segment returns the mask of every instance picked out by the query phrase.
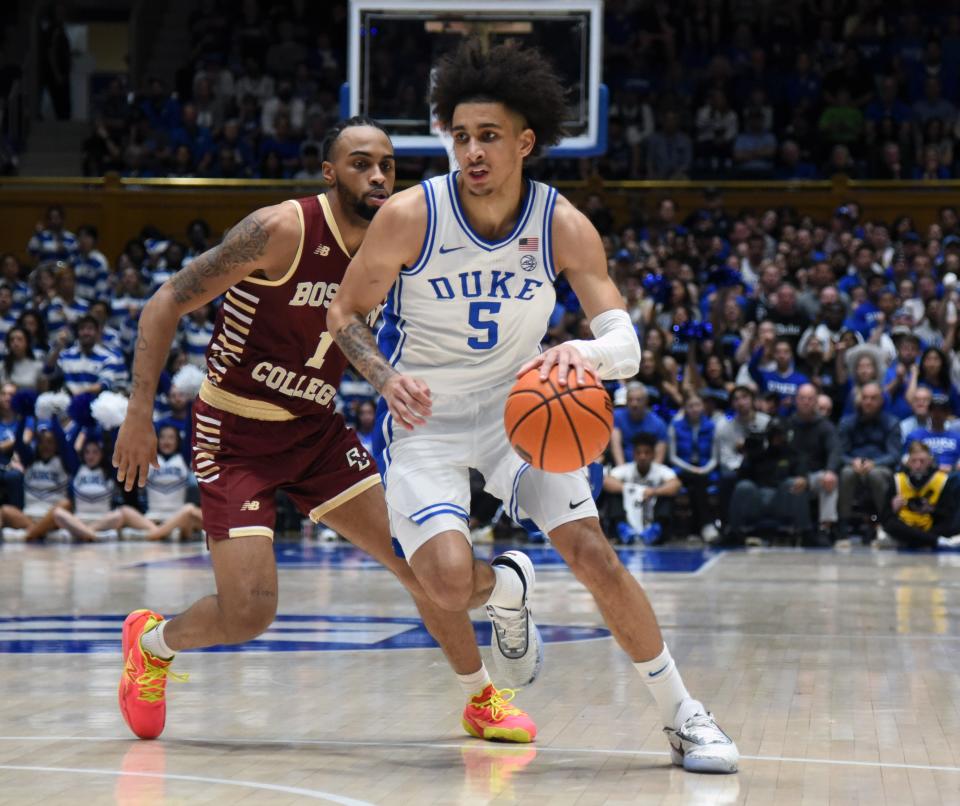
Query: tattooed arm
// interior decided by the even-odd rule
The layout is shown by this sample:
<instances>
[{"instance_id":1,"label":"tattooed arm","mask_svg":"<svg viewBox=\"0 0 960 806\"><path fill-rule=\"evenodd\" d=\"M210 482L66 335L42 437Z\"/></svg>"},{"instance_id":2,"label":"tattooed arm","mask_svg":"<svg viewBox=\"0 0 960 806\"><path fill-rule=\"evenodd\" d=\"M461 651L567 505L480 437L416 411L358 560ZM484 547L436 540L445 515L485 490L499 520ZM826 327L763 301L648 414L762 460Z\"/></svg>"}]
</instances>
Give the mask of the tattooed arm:
<instances>
[{"instance_id":1,"label":"tattooed arm","mask_svg":"<svg viewBox=\"0 0 960 806\"><path fill-rule=\"evenodd\" d=\"M149 466L156 465L156 442L152 421L153 404L159 377L165 363L181 317L214 299L255 271L263 272L268 279L276 279L284 275L294 260L301 237L299 217L292 205L286 203L253 212L228 231L222 243L199 256L175 274L154 294L141 313L136 340L128 414L118 436L113 458L119 480L129 492L138 480L141 487L145 485Z\"/></svg>"},{"instance_id":2,"label":"tattooed arm","mask_svg":"<svg viewBox=\"0 0 960 806\"><path fill-rule=\"evenodd\" d=\"M408 430L425 423L424 417L430 414L430 391L423 381L398 373L380 351L373 334L366 322L367 313L384 300L403 267L413 265L420 252L427 226L427 210L423 190L418 186L395 195L379 211L370 224L361 246L351 263L327 314L327 328L347 358L356 368L383 396L396 422Z\"/></svg>"}]
</instances>

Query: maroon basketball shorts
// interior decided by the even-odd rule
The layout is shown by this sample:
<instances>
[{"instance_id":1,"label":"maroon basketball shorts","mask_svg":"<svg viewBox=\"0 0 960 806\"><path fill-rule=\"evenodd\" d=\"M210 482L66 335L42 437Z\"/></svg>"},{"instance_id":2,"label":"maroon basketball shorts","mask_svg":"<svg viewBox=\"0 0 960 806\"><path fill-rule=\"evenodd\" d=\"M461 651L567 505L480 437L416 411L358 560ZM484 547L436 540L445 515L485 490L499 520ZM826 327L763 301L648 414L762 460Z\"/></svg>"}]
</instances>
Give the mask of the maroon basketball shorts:
<instances>
[{"instance_id":1,"label":"maroon basketball shorts","mask_svg":"<svg viewBox=\"0 0 960 806\"><path fill-rule=\"evenodd\" d=\"M230 414L197 398L193 412L193 470L199 483L204 528L210 540L252 536L273 537L276 518L275 493L282 488L302 513L318 523L327 513L381 482L376 463L340 415L308 416L286 421L264 421Z\"/></svg>"}]
</instances>

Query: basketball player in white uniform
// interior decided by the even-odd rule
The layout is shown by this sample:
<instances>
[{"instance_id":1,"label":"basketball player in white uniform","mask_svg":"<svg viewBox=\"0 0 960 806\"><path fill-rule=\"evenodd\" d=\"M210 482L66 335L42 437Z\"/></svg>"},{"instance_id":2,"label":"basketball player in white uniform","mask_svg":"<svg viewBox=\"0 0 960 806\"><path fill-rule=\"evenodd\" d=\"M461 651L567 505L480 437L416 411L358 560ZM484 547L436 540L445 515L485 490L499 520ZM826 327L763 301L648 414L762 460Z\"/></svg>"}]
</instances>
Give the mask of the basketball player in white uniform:
<instances>
[{"instance_id":1,"label":"basketball player in white uniform","mask_svg":"<svg viewBox=\"0 0 960 806\"><path fill-rule=\"evenodd\" d=\"M472 40L440 63L431 96L438 118L452 136L459 171L399 193L386 203L373 221L328 313L328 327L348 358L382 394L386 495L393 531L426 594L450 611L482 605L495 609L494 627L505 628L508 640L524 636L531 656L539 639L525 616L534 581L532 563L517 551L506 566L492 567L473 559L466 519L469 502L468 467L476 467L515 518L525 513L535 521L596 600L611 631L632 660L657 703L675 763L690 771L735 772L739 751L699 701L691 698L663 641L655 615L639 583L623 568L602 532L584 473L548 474L525 465L511 449L502 424L504 400L517 375L539 365L543 378L556 363L562 384L572 366L580 383L587 367L606 379L632 377L641 359L638 341L617 287L609 280L601 239L587 219L553 189L523 178L523 160L560 139L565 90L540 53L504 45L485 51ZM554 302L553 279L564 271L590 322L595 339L570 342L538 354ZM388 301L378 343L365 322L366 313L387 295Z\"/></svg>"}]
</instances>

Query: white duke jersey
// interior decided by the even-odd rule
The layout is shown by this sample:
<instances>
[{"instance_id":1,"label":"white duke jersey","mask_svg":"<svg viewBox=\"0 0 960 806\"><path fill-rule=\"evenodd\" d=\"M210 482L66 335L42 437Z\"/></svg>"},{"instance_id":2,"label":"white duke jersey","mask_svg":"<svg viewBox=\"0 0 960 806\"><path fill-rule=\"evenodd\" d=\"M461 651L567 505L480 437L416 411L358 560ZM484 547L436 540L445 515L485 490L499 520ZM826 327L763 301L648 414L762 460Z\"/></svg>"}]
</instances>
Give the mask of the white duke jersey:
<instances>
[{"instance_id":1,"label":"white duke jersey","mask_svg":"<svg viewBox=\"0 0 960 806\"><path fill-rule=\"evenodd\" d=\"M457 180L459 171L421 182L428 209L426 233L420 255L412 266L404 267L389 294L378 339L379 348L398 371L423 379L433 392L450 394L475 392L510 379L523 363L537 355L556 301L554 286L556 275L551 245L552 217L558 191L538 182L526 180L526 192L514 230L500 241L488 241L471 229L460 201Z\"/></svg>"},{"instance_id":2,"label":"white duke jersey","mask_svg":"<svg viewBox=\"0 0 960 806\"><path fill-rule=\"evenodd\" d=\"M69 475L64 468L61 460L57 455L46 461L36 459L24 472L24 512L31 517L37 517L44 514L61 501L66 498L70 479Z\"/></svg>"},{"instance_id":3,"label":"white duke jersey","mask_svg":"<svg viewBox=\"0 0 960 806\"><path fill-rule=\"evenodd\" d=\"M163 513L172 514L182 507L186 502L187 488L190 470L181 454L177 453L167 457L157 454L158 467L150 467L146 487L149 513Z\"/></svg>"},{"instance_id":4,"label":"white duke jersey","mask_svg":"<svg viewBox=\"0 0 960 806\"><path fill-rule=\"evenodd\" d=\"M101 467L90 468L82 464L73 479L72 489L76 514L82 518L102 517L110 513L114 488L114 482Z\"/></svg>"}]
</instances>

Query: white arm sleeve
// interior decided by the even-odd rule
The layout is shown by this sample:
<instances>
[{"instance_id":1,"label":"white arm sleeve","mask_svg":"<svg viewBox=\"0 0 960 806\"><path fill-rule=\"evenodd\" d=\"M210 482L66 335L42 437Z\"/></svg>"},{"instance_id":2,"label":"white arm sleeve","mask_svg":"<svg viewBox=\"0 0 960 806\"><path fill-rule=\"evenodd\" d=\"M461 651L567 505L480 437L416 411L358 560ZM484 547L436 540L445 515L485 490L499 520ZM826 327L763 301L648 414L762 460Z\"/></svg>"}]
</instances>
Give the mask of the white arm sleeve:
<instances>
[{"instance_id":1,"label":"white arm sleeve","mask_svg":"<svg viewBox=\"0 0 960 806\"><path fill-rule=\"evenodd\" d=\"M583 357L593 364L602 380L609 380L633 377L639 370L641 353L639 341L635 329L627 312L619 309L610 309L596 316L589 324L595 340L574 340L567 343L577 348Z\"/></svg>"}]
</instances>

